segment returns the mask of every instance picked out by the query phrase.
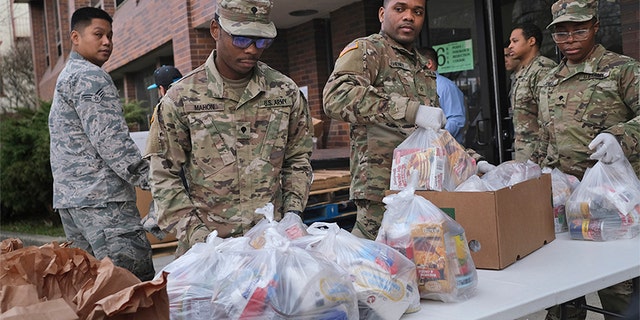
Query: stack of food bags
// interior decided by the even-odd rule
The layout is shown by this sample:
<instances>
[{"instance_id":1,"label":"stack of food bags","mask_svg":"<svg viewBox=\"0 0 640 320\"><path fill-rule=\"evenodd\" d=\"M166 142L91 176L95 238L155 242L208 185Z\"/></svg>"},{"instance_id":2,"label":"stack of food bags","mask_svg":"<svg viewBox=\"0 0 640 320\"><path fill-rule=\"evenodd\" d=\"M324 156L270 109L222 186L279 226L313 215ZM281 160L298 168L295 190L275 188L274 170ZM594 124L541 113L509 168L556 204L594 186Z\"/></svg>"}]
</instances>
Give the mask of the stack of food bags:
<instances>
[{"instance_id":1,"label":"stack of food bags","mask_svg":"<svg viewBox=\"0 0 640 320\"><path fill-rule=\"evenodd\" d=\"M164 272L169 272L167 285L170 301L171 319L351 319L358 319L358 309L355 291L346 271L331 261L318 257L303 249L290 245L289 236L297 237L300 233L290 231L300 227L299 217L291 216L283 226L267 217L246 234L253 236L223 239L217 238L215 231L208 236L206 243L197 244L179 258L165 267ZM267 207L266 212L273 209Z\"/></svg>"}]
</instances>

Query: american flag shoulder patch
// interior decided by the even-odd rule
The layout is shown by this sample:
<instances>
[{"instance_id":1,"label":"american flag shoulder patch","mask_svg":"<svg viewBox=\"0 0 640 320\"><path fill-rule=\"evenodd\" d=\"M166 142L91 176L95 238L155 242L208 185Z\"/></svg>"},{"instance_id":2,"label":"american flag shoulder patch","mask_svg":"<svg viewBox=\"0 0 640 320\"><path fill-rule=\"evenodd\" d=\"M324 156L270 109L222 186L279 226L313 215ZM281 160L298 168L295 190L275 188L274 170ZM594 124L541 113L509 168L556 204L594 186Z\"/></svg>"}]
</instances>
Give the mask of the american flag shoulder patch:
<instances>
[{"instance_id":1,"label":"american flag shoulder patch","mask_svg":"<svg viewBox=\"0 0 640 320\"><path fill-rule=\"evenodd\" d=\"M348 45L340 52L339 57L341 57L345 54L350 51L358 48L358 41L353 41L355 42L352 42Z\"/></svg>"}]
</instances>

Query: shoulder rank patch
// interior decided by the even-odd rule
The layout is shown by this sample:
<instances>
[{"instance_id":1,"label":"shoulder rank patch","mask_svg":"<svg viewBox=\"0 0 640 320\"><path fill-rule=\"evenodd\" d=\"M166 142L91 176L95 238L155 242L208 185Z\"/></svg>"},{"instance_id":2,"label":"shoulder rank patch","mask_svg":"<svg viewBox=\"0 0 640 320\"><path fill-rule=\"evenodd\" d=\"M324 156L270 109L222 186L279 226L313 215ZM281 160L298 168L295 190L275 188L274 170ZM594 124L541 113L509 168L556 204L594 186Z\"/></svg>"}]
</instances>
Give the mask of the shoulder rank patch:
<instances>
[{"instance_id":1,"label":"shoulder rank patch","mask_svg":"<svg viewBox=\"0 0 640 320\"><path fill-rule=\"evenodd\" d=\"M345 54L350 51L358 48L358 41L354 41L349 44L340 52L339 57L341 57Z\"/></svg>"},{"instance_id":2,"label":"shoulder rank patch","mask_svg":"<svg viewBox=\"0 0 640 320\"><path fill-rule=\"evenodd\" d=\"M95 94L82 94L81 96L81 100L83 101L97 103L101 102L102 98L104 97L105 93L101 87Z\"/></svg>"}]
</instances>

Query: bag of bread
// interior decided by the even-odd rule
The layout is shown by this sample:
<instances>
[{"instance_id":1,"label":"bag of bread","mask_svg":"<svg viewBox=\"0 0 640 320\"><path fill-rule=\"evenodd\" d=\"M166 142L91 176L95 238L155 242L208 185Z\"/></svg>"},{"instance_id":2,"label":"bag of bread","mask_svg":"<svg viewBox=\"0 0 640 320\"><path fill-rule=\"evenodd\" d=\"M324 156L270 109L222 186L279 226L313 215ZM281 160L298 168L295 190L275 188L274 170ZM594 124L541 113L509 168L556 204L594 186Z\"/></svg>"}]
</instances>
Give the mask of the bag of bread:
<instances>
[{"instance_id":1,"label":"bag of bread","mask_svg":"<svg viewBox=\"0 0 640 320\"><path fill-rule=\"evenodd\" d=\"M416 267L418 286L421 298L449 302L463 301L471 297L475 294L478 279L476 269L471 256L463 228L454 220L425 198L414 193L415 188L409 187L399 193L387 196L382 200L386 205L386 210L377 236L376 241L384 243L401 252L415 263Z\"/></svg>"}]
</instances>

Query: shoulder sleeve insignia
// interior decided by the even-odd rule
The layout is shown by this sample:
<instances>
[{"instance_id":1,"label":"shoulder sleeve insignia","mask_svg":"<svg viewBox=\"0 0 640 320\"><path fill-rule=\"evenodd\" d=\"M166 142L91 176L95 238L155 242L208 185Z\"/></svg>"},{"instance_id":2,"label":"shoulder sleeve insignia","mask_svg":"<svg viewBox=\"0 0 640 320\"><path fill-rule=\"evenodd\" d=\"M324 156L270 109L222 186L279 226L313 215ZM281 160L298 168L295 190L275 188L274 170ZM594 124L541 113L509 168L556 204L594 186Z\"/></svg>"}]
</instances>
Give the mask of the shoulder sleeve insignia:
<instances>
[{"instance_id":1,"label":"shoulder sleeve insignia","mask_svg":"<svg viewBox=\"0 0 640 320\"><path fill-rule=\"evenodd\" d=\"M341 57L345 54L350 51L358 48L358 41L353 41L355 42L352 42L348 45L340 52L339 57Z\"/></svg>"},{"instance_id":2,"label":"shoulder sleeve insignia","mask_svg":"<svg viewBox=\"0 0 640 320\"><path fill-rule=\"evenodd\" d=\"M105 93L101 87L95 94L82 94L81 96L81 100L83 101L97 103L101 102L102 99L105 94Z\"/></svg>"}]
</instances>

